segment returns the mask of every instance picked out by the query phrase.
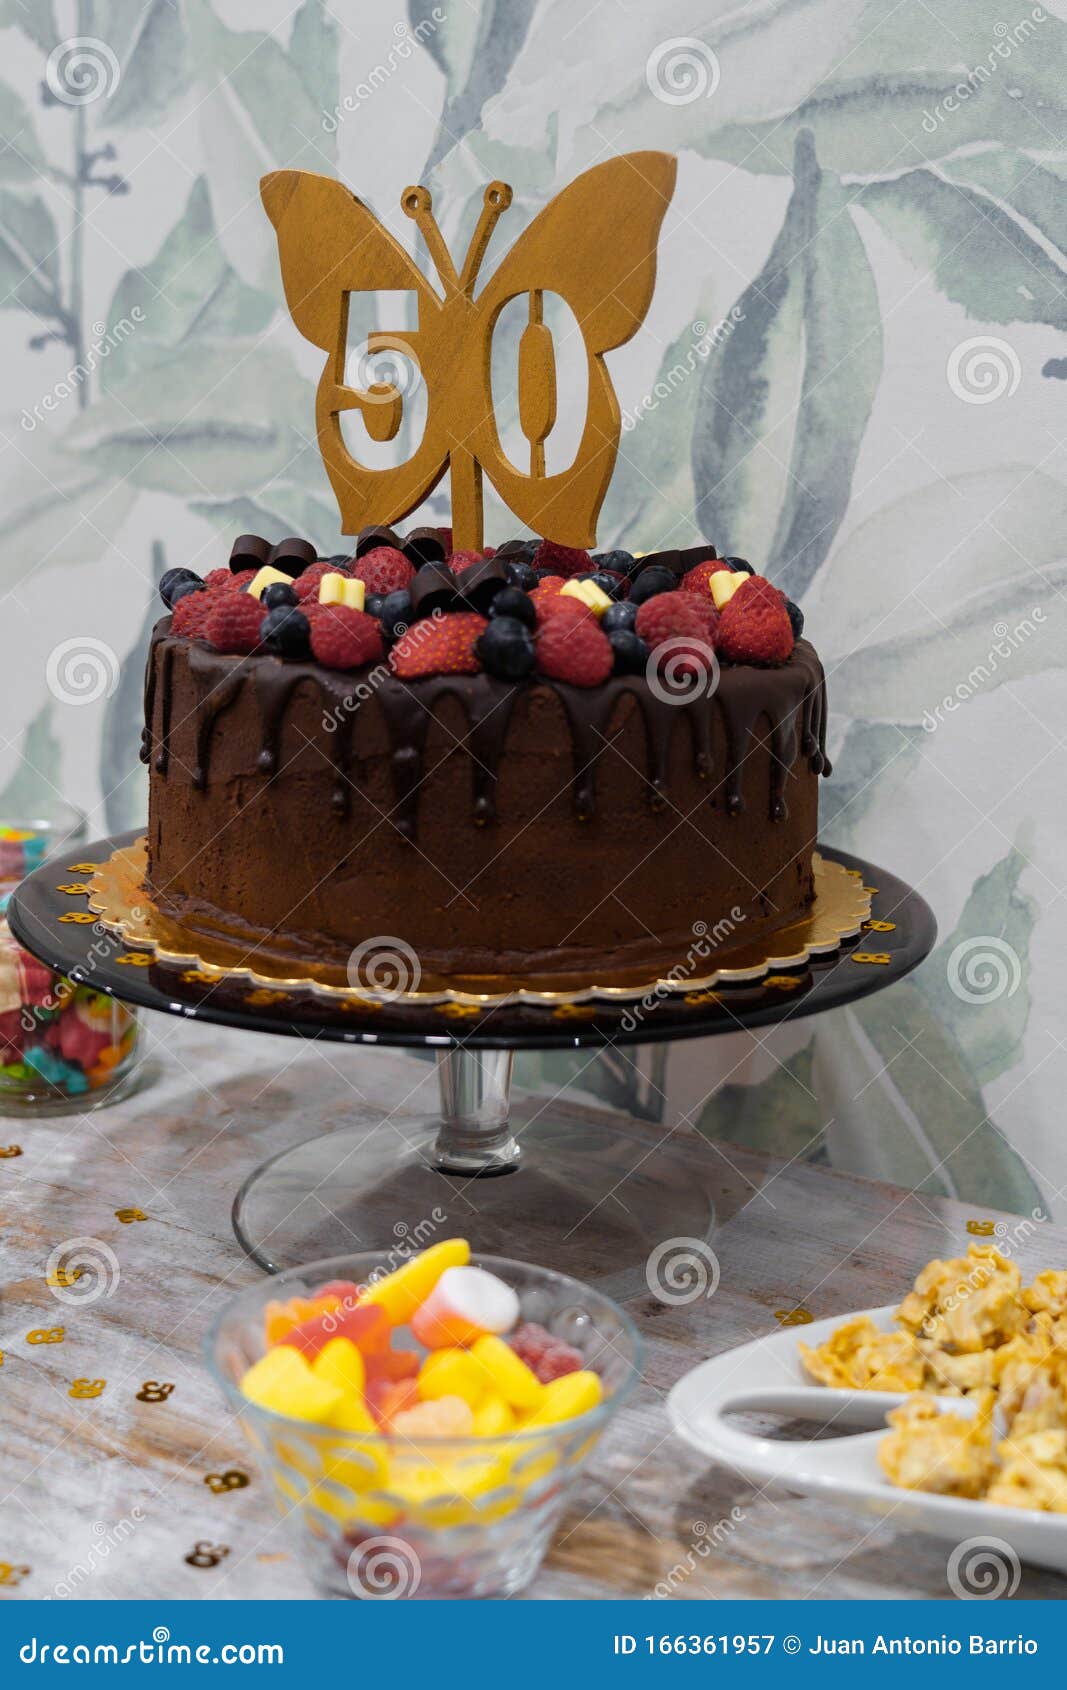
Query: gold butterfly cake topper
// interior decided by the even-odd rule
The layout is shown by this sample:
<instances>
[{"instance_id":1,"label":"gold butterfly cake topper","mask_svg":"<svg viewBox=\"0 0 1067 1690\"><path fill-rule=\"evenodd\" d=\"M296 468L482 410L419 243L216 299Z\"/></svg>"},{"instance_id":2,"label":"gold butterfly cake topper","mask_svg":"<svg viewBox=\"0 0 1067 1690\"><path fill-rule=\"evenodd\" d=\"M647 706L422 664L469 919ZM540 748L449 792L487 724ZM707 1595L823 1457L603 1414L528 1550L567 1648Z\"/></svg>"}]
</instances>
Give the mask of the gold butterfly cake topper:
<instances>
[{"instance_id":1,"label":"gold butterfly cake topper","mask_svg":"<svg viewBox=\"0 0 1067 1690\"><path fill-rule=\"evenodd\" d=\"M658 233L674 187L677 162L671 154L649 151L620 156L587 170L558 194L521 234L475 298L475 286L495 225L511 204L512 190L503 182L490 182L467 254L458 270L433 216L431 195L423 186L406 188L400 206L418 227L437 272L440 292L366 205L335 179L284 169L261 179L262 200L277 234L286 301L300 333L327 355L317 392L316 419L320 451L348 534L372 524L390 524L413 512L449 470L454 548L480 551L483 543L483 476L487 476L511 512L532 530L564 544L583 548L595 543L597 517L609 484L620 437L621 413L603 355L631 339L647 313L654 287ZM353 457L341 433L341 412L356 410L376 443L395 439L403 416L403 394L391 382L356 388L345 381L350 294L389 290L416 294L417 328L373 332L366 341L368 355L390 350L405 355L420 373L427 392L427 415L422 439L406 463L373 469ZM561 296L580 325L587 362L588 396L581 438L572 465L556 474L545 471L545 443L556 421L556 351L542 312L545 292ZM502 448L493 409L491 354L494 329L506 304L527 295L528 320L520 341L518 371L519 424L529 447L529 470L516 468Z\"/></svg>"}]
</instances>

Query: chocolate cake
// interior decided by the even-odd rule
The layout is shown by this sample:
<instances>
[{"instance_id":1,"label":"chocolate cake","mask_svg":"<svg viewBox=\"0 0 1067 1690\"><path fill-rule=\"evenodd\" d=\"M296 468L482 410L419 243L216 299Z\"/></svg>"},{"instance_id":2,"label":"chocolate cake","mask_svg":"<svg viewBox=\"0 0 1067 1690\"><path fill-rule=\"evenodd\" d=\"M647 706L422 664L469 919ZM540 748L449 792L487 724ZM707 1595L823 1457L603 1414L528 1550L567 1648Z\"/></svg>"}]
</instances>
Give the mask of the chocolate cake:
<instances>
[{"instance_id":1,"label":"chocolate cake","mask_svg":"<svg viewBox=\"0 0 1067 1690\"><path fill-rule=\"evenodd\" d=\"M483 556L452 555L448 532L422 528L402 540L389 529L364 533L352 558L318 561L305 541L238 540L228 572L170 571L162 590L172 613L156 626L147 665L144 756L150 771L147 892L192 932L238 940L251 957L347 968L353 951L405 942L428 977L570 983L652 980L674 969L706 974L710 949L723 954L798 918L812 900L818 776L825 773L825 680L797 609L739 559L718 559L712 546L635 558L621 551L592 557L544 542L517 542Z\"/></svg>"}]
</instances>

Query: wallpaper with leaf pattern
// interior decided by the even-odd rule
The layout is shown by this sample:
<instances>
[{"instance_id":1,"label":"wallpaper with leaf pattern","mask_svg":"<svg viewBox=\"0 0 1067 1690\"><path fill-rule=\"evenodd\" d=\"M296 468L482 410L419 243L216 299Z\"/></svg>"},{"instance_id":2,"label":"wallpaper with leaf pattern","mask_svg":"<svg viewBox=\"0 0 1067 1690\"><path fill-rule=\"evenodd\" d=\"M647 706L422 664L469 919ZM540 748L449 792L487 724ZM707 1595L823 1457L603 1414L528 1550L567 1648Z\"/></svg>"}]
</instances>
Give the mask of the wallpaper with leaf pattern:
<instances>
[{"instance_id":1,"label":"wallpaper with leaf pattern","mask_svg":"<svg viewBox=\"0 0 1067 1690\"><path fill-rule=\"evenodd\" d=\"M283 312L273 235L257 201L258 176L287 164L342 175L406 239L397 196L409 180L428 182L452 247L465 244L485 181L502 175L516 193L489 260L575 172L619 150L658 146L680 154L679 188L665 227L657 292L645 330L610 360L627 423L599 540L638 549L708 538L751 559L803 605L829 674L835 775L823 792L823 837L888 865L923 890L940 918L939 950L912 979L856 1008L750 1039L739 1035L649 1059L641 1086L625 1059L530 1059L525 1075L698 1123L709 1136L836 1163L1004 1208L1064 1210L1064 829L1067 218L1067 5L1001 0L472 0L301 0L0 0L0 333L3 351L0 576L5 711L0 785L9 812L54 788L90 811L96 829L132 826L144 813L144 781L136 758L143 656L158 572L176 563L215 567L237 531L308 535L329 552L342 540L312 435L316 359ZM101 697L70 699L48 665L58 646L86 642L115 656ZM489 501L489 539L504 538L509 519Z\"/></svg>"}]
</instances>

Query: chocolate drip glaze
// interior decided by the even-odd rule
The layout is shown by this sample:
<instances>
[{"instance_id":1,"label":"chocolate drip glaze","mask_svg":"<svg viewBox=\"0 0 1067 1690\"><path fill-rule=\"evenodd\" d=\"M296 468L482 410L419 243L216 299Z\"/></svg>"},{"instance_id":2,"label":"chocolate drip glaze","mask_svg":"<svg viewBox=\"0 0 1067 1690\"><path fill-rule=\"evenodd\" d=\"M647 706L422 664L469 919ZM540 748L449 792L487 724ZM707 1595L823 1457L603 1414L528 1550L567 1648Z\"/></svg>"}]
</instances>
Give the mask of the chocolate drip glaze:
<instances>
[{"instance_id":1,"label":"chocolate drip glaze","mask_svg":"<svg viewBox=\"0 0 1067 1690\"><path fill-rule=\"evenodd\" d=\"M657 809L669 802L668 777L670 747L680 711L688 721L697 775L706 780L719 773L708 794L734 816L742 811L742 770L755 743L767 738L771 754L770 818L786 817L785 783L798 755L806 757L813 773L830 773L825 751L825 689L821 665L810 643L800 640L790 660L778 669L724 665L714 694L700 693L682 703L655 696L642 676L614 676L599 688L583 689L538 675L514 686L486 675L430 677L410 684L390 676L372 686L367 679L263 654L250 659L223 656L196 642L182 642L203 692L195 711L196 751L192 784L201 791L208 781L214 724L248 686L253 689L260 728L257 768L267 780L278 771L282 731L294 693L301 685L315 688L323 704L322 750L335 768L331 804L338 814L347 814L358 751L360 702L373 689L388 728L396 807L391 819L404 838L415 840L428 729L439 701L455 697L466 715L472 772L472 821L485 826L496 818L496 789L513 710L526 688L547 688L559 700L570 730L574 768L573 792L576 815L586 821L597 812L596 768L609 744L612 719L623 697L633 697L644 719L650 803ZM170 667L179 642L167 639L168 621L155 629L146 690L146 732L143 755L149 758L157 687L161 690L163 713L154 768L165 775L168 763ZM724 769L713 771L712 730L716 714L722 720L726 749Z\"/></svg>"}]
</instances>

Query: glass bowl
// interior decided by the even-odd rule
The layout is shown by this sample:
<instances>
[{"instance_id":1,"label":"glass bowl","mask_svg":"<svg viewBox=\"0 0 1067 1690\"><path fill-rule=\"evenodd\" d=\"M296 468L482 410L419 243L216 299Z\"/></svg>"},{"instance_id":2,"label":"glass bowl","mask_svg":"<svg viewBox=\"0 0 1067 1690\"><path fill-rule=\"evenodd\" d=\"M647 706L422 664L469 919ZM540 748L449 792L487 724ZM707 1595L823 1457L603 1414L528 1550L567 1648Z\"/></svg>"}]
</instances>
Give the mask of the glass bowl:
<instances>
[{"instance_id":1,"label":"glass bowl","mask_svg":"<svg viewBox=\"0 0 1067 1690\"><path fill-rule=\"evenodd\" d=\"M364 1285L399 1266L404 1256L397 1249L334 1257L281 1273L248 1290L227 1306L205 1341L209 1365L261 1459L279 1507L299 1537L301 1554L316 1580L332 1593L361 1598L441 1599L507 1596L525 1587L538 1568L581 1471L604 1429L640 1377L643 1344L626 1312L601 1293L566 1275L510 1259L473 1255L472 1261L510 1283L520 1299L520 1321L535 1321L578 1349L603 1380L604 1399L590 1412L558 1425L508 1436L422 1439L417 1445L405 1436L347 1432L276 1414L246 1400L238 1385L244 1371L264 1353L264 1314L267 1301L308 1294L316 1286L338 1278ZM396 1343L420 1349L406 1328L397 1332Z\"/></svg>"}]
</instances>

